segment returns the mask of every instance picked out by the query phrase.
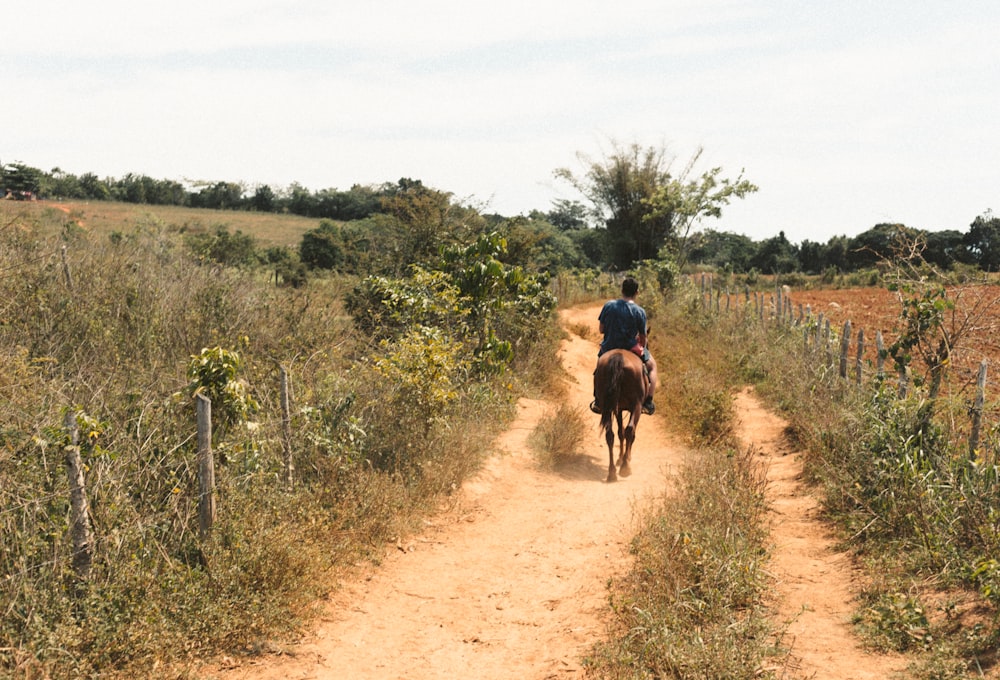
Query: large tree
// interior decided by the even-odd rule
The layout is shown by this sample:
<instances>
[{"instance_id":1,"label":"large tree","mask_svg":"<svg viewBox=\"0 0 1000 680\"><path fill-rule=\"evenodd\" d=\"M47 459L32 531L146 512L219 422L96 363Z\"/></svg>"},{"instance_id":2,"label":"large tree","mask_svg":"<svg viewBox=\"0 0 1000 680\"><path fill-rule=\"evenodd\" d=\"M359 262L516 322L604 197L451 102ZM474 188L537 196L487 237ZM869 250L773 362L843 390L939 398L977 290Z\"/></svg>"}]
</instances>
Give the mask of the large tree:
<instances>
[{"instance_id":1,"label":"large tree","mask_svg":"<svg viewBox=\"0 0 1000 680\"><path fill-rule=\"evenodd\" d=\"M966 259L979 266L982 270L991 272L1000 270L1000 218L994 216L988 211L975 219L964 237L964 245L966 249Z\"/></svg>"},{"instance_id":2,"label":"large tree","mask_svg":"<svg viewBox=\"0 0 1000 680\"><path fill-rule=\"evenodd\" d=\"M750 237L732 232L722 232L711 229L707 229L692 236L689 242L688 253L688 259L691 263L708 265L734 272L745 272L751 267L750 262L756 253L757 247Z\"/></svg>"},{"instance_id":3,"label":"large tree","mask_svg":"<svg viewBox=\"0 0 1000 680\"><path fill-rule=\"evenodd\" d=\"M564 167L555 171L555 176L569 182L591 203L594 217L605 226L608 251L612 266L624 269L637 261L657 258L664 245L683 260L683 244L693 226L705 216L718 217L732 196L742 197L758 188L741 177L734 181L718 177L722 168L715 168L693 179L693 170L702 153L699 149L678 175L670 170L674 160L663 147L643 147L635 143L624 147L614 142L611 150L602 160L594 161L579 155L587 169L580 178Z\"/></svg>"}]
</instances>

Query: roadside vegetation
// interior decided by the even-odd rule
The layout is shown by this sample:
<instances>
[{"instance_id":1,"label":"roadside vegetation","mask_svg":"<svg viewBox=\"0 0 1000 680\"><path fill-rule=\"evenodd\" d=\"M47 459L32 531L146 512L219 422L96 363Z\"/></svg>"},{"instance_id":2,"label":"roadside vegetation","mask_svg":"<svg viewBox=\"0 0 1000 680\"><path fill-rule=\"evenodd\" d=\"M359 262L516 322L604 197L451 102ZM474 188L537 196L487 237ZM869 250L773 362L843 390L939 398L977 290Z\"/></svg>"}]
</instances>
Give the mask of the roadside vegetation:
<instances>
[{"instance_id":1,"label":"roadside vegetation","mask_svg":"<svg viewBox=\"0 0 1000 680\"><path fill-rule=\"evenodd\" d=\"M884 375L878 376L874 359L865 361L862 385L841 377L832 354L804 348L803 331L815 332L815 319L806 320L806 326L777 324L769 314L764 324L753 314L706 314L706 320L725 340L730 364L791 422L787 433L797 448L808 452L807 472L816 485L828 517L838 528L845 548L854 553L866 576L855 620L858 632L873 649L906 652L911 659L908 678L990 678L995 671L1000 634L998 499L1000 477L996 393L976 408L974 377L952 369L972 331L982 332L991 308L999 303L973 284L956 290L953 279L929 266L912 248L881 264L880 282L900 295L898 323L883 352ZM977 408L985 414L980 438L971 444L971 413ZM835 333L830 342L836 348L840 342Z\"/></svg>"},{"instance_id":2,"label":"roadside vegetation","mask_svg":"<svg viewBox=\"0 0 1000 680\"><path fill-rule=\"evenodd\" d=\"M17 196L81 196L93 203L1 202L0 225L0 672L29 677L182 677L213 654L253 654L307 622L329 576L379 556L386 542L409 532L480 464L519 396L553 390L554 306L618 294L606 270L629 270L640 279L656 342L673 350L658 398L692 448L676 486L644 520L633 544L636 569L612 586L613 634L587 661L601 677L768 677L783 659L761 601L767 585L762 472L731 438L731 392L749 381L790 419L789 435L804 450L827 512L869 575L857 625L873 646L912 652L914 678L980 677L995 664L999 644L998 427L989 419L976 446L968 446L969 389L954 382L950 367L977 315L957 316L952 284L998 269L1000 220L986 212L963 233L928 234L899 225L878 225L857 237L795 246L782 234L759 243L701 228L701 222L757 189L740 175L727 180L718 168L695 174L696 155L678 174L662 149L614 145L608 157L557 173L591 204L559 200L550 211L511 218L486 214L416 180L320 192L214 183L192 188L129 175L119 182L8 163L0 178ZM680 276L682 272L713 271L746 291L791 285L891 285L901 293L899 325L882 358L911 377L905 395L889 376L855 387L819 352L803 357L802 328L772 323L770 314L715 313ZM200 529L195 396L212 399L216 519L209 533ZM573 457L579 436L572 412L544 420L533 441L554 465ZM290 379L288 418L283 413L282 373ZM85 532L78 522L80 489L86 490ZM83 487L66 470L78 453ZM906 242L922 246L892 260Z\"/></svg>"},{"instance_id":3,"label":"roadside vegetation","mask_svg":"<svg viewBox=\"0 0 1000 680\"><path fill-rule=\"evenodd\" d=\"M636 563L627 575L611 582L610 603L614 614L609 641L596 646L586 662L592 673L601 678L773 678L772 669L782 665L782 652L776 649L764 597L768 589L765 486L766 471L734 437L732 395L741 375L728 360L727 340L691 305L692 291L683 288L653 296L654 287L644 287L643 302L648 304L657 345L670 363L657 393L658 413L665 414L677 437L688 445L684 464L676 471L666 494L644 512L631 548Z\"/></svg>"},{"instance_id":4,"label":"roadside vegetation","mask_svg":"<svg viewBox=\"0 0 1000 680\"><path fill-rule=\"evenodd\" d=\"M197 661L218 653L252 654L268 641L292 634L310 614L331 574L378 556L386 542L409 531L481 463L518 394L535 389L551 359L554 302L542 275L507 260L507 241L500 232L480 230L463 243L446 238L405 272L366 276L313 273L307 286L276 285L263 265L224 264L170 225L152 217L97 234L59 211L25 211L7 202L0 213L0 585L0 674L35 677L185 676ZM208 536L199 535L195 393L212 398L217 519ZM82 457L91 541L82 549L71 540L71 486L64 461L73 449ZM282 368L291 377L289 437L284 437L279 383ZM284 443L290 446L293 475L287 483ZM253 253L250 237L236 240Z\"/></svg>"}]
</instances>

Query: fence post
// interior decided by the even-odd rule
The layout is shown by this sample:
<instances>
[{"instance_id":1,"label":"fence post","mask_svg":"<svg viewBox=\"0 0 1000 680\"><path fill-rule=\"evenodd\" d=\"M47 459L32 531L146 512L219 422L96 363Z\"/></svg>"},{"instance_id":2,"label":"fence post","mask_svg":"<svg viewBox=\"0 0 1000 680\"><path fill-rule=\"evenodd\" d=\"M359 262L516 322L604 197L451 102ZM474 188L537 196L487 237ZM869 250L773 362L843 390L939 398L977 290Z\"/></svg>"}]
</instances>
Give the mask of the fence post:
<instances>
[{"instance_id":1,"label":"fence post","mask_svg":"<svg viewBox=\"0 0 1000 680\"><path fill-rule=\"evenodd\" d=\"M863 329L859 329L858 332L857 346L856 363L856 385L860 387L862 383L862 377L863 359L865 347L865 338Z\"/></svg>"},{"instance_id":2,"label":"fence post","mask_svg":"<svg viewBox=\"0 0 1000 680\"><path fill-rule=\"evenodd\" d=\"M833 368L833 359L831 345L831 322L828 317L825 321L823 331L824 346L826 355L826 364L829 368Z\"/></svg>"},{"instance_id":3,"label":"fence post","mask_svg":"<svg viewBox=\"0 0 1000 680\"><path fill-rule=\"evenodd\" d=\"M67 411L64 420L64 427L70 436L70 443L65 449L65 458L70 494L70 534L73 547L72 565L78 579L85 580L89 577L92 564L92 551L93 541L89 519L89 506L85 488L84 470L80 452L78 431L75 412L71 409Z\"/></svg>"},{"instance_id":4,"label":"fence post","mask_svg":"<svg viewBox=\"0 0 1000 680\"><path fill-rule=\"evenodd\" d=\"M840 377L846 379L847 377L847 371L848 357L851 333L851 323L848 319L844 324L842 332L839 365L839 369Z\"/></svg>"},{"instance_id":5,"label":"fence post","mask_svg":"<svg viewBox=\"0 0 1000 680\"><path fill-rule=\"evenodd\" d=\"M878 330L876 336L877 362L877 376L880 381L884 378L884 366L886 353L882 334L880 329Z\"/></svg>"},{"instance_id":6,"label":"fence post","mask_svg":"<svg viewBox=\"0 0 1000 680\"><path fill-rule=\"evenodd\" d=\"M980 363L977 380L977 390L972 413L972 424L969 442L969 454L970 458L975 459L980 442L981 424L985 398L985 390L987 370L987 360L983 359Z\"/></svg>"},{"instance_id":7,"label":"fence post","mask_svg":"<svg viewBox=\"0 0 1000 680\"><path fill-rule=\"evenodd\" d=\"M280 403L282 415L282 429L285 471L285 480L289 489L293 488L294 480L294 465L291 446L291 423L289 389L289 380L287 371L283 365L280 369Z\"/></svg>"},{"instance_id":8,"label":"fence post","mask_svg":"<svg viewBox=\"0 0 1000 680\"><path fill-rule=\"evenodd\" d=\"M216 514L214 494L215 483L214 476L214 462L211 439L212 437L211 400L201 394L196 395L197 411L198 476L199 480L199 530L201 539L206 539L210 537Z\"/></svg>"}]
</instances>

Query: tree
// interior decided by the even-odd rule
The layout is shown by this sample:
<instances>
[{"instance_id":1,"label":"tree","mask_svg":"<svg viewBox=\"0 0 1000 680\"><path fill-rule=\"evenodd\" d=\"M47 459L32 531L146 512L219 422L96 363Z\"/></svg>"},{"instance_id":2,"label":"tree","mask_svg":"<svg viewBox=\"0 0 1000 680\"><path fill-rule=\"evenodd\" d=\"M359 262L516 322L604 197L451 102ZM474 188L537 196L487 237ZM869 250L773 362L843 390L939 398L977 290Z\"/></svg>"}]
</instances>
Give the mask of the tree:
<instances>
[{"instance_id":1,"label":"tree","mask_svg":"<svg viewBox=\"0 0 1000 680\"><path fill-rule=\"evenodd\" d=\"M587 228L587 207L578 201L572 201L564 199L553 201L553 208L542 217L562 231L578 230Z\"/></svg>"},{"instance_id":2,"label":"tree","mask_svg":"<svg viewBox=\"0 0 1000 680\"><path fill-rule=\"evenodd\" d=\"M626 148L615 143L610 153L600 161L592 161L583 156L577 155L588 167L583 177L577 178L568 168L556 169L555 176L572 184L591 203L594 216L605 226L607 242L613 266L620 269L628 268L635 261L654 258L667 237L671 224L670 215L656 220L648 219L653 207L645 201L651 198L659 187L669 181L669 161L663 148L650 147L645 149L634 143Z\"/></svg>"},{"instance_id":3,"label":"tree","mask_svg":"<svg viewBox=\"0 0 1000 680\"><path fill-rule=\"evenodd\" d=\"M956 230L943 230L936 232L928 232L924 235L925 241L925 248L923 254L924 260L930 264L942 269L951 269L955 263L961 260L964 255L964 235Z\"/></svg>"},{"instance_id":4,"label":"tree","mask_svg":"<svg viewBox=\"0 0 1000 680\"><path fill-rule=\"evenodd\" d=\"M848 246L848 267L855 270L873 267L878 263L890 260L899 252L907 250L906 244L910 243L915 238L915 230L900 224L881 223L868 230L850 239Z\"/></svg>"},{"instance_id":5,"label":"tree","mask_svg":"<svg viewBox=\"0 0 1000 680\"><path fill-rule=\"evenodd\" d=\"M693 180L686 179L702 153L699 148L679 178L669 177L667 182L658 187L648 202L652 209L646 220L656 222L669 217L670 227L667 233L667 241L680 267L685 263L689 235L693 227L706 217L721 218L723 207L727 205L733 197L742 198L749 194L757 191L758 187L742 177L742 173L734 180L718 177L722 171L721 167L715 167Z\"/></svg>"},{"instance_id":6,"label":"tree","mask_svg":"<svg viewBox=\"0 0 1000 680\"><path fill-rule=\"evenodd\" d=\"M734 272L744 272L749 269L751 260L756 252L757 247L749 236L728 232L721 232L708 229L689 238L688 260L693 263L704 264Z\"/></svg>"},{"instance_id":7,"label":"tree","mask_svg":"<svg viewBox=\"0 0 1000 680\"><path fill-rule=\"evenodd\" d=\"M0 179L5 190L13 192L29 192L33 194L40 193L45 175L41 170L21 163L13 163L0 166Z\"/></svg>"},{"instance_id":8,"label":"tree","mask_svg":"<svg viewBox=\"0 0 1000 680\"><path fill-rule=\"evenodd\" d=\"M982 215L975 218L963 240L967 254L968 260L977 265L984 271L992 272L1000 270L1000 218L995 217L988 211Z\"/></svg>"},{"instance_id":9,"label":"tree","mask_svg":"<svg viewBox=\"0 0 1000 680\"><path fill-rule=\"evenodd\" d=\"M334 223L328 220L322 220L317 228L306 232L303 236L300 244L299 255L301 262L307 266L316 269L334 269L342 265L345 259L344 248L344 236L341 229Z\"/></svg>"},{"instance_id":10,"label":"tree","mask_svg":"<svg viewBox=\"0 0 1000 680\"><path fill-rule=\"evenodd\" d=\"M548 221L536 211L533 218L517 217L505 220L497 225L497 229L507 241L506 253L502 259L506 264L521 266L530 272L544 271L552 275L559 270L587 266L586 258L580 249L567 233L562 231Z\"/></svg>"},{"instance_id":11,"label":"tree","mask_svg":"<svg viewBox=\"0 0 1000 680\"><path fill-rule=\"evenodd\" d=\"M254 194L250 201L253 210L260 212L275 212L275 201L276 197L273 191L269 185L264 184L256 186Z\"/></svg>"},{"instance_id":12,"label":"tree","mask_svg":"<svg viewBox=\"0 0 1000 680\"><path fill-rule=\"evenodd\" d=\"M689 178L702 152L698 150L678 176L674 176L670 170L672 160L664 148L650 147L644 148L634 143L626 148L615 144L606 158L595 162L580 156L588 168L583 177L577 177L567 169L556 169L555 176L571 184L586 197L593 207L592 214L604 224L612 266L626 268L636 261L656 258L665 245L674 255L683 255L682 246L692 227L704 217L719 217L722 209L734 196L741 197L758 189L740 176L735 181L719 177L722 168L715 168L694 179Z\"/></svg>"},{"instance_id":13,"label":"tree","mask_svg":"<svg viewBox=\"0 0 1000 680\"><path fill-rule=\"evenodd\" d=\"M191 196L191 203L193 207L197 207L222 210L239 209L243 203L244 186L240 184L229 182L217 182L211 185L203 187L198 193Z\"/></svg>"},{"instance_id":14,"label":"tree","mask_svg":"<svg viewBox=\"0 0 1000 680\"><path fill-rule=\"evenodd\" d=\"M393 187L389 187L381 200L381 210L395 232L394 242L381 245L393 247L398 264L427 263L436 258L441 248L463 242L483 231L485 221L476 211L453 202L451 193L437 190L426 186L419 180L403 178Z\"/></svg>"},{"instance_id":15,"label":"tree","mask_svg":"<svg viewBox=\"0 0 1000 680\"><path fill-rule=\"evenodd\" d=\"M751 260L751 265L763 274L776 274L793 272L797 267L798 261L796 249L788 240L782 230L778 236L764 240L759 244L757 252Z\"/></svg>"}]
</instances>

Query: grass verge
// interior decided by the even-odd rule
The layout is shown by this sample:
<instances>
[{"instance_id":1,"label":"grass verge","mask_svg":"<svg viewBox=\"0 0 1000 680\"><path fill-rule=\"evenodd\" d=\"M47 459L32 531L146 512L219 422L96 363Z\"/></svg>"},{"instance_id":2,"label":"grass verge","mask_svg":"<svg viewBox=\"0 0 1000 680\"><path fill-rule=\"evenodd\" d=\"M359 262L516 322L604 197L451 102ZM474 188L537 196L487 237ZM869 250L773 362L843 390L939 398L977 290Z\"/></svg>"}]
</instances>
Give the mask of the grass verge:
<instances>
[{"instance_id":1,"label":"grass verge","mask_svg":"<svg viewBox=\"0 0 1000 680\"><path fill-rule=\"evenodd\" d=\"M657 331L657 346L670 349L657 355L663 378L657 395L660 411L692 445L680 470L675 475L671 489L642 515L631 549L636 561L629 574L611 582L611 639L595 647L586 664L592 674L604 678L770 678L770 668L780 664L763 598L768 584L765 510L766 475L750 451L741 451L732 438L733 424L732 392L737 377L727 358L724 339L681 298L655 301L649 306L657 312L651 323Z\"/></svg>"}]
</instances>

